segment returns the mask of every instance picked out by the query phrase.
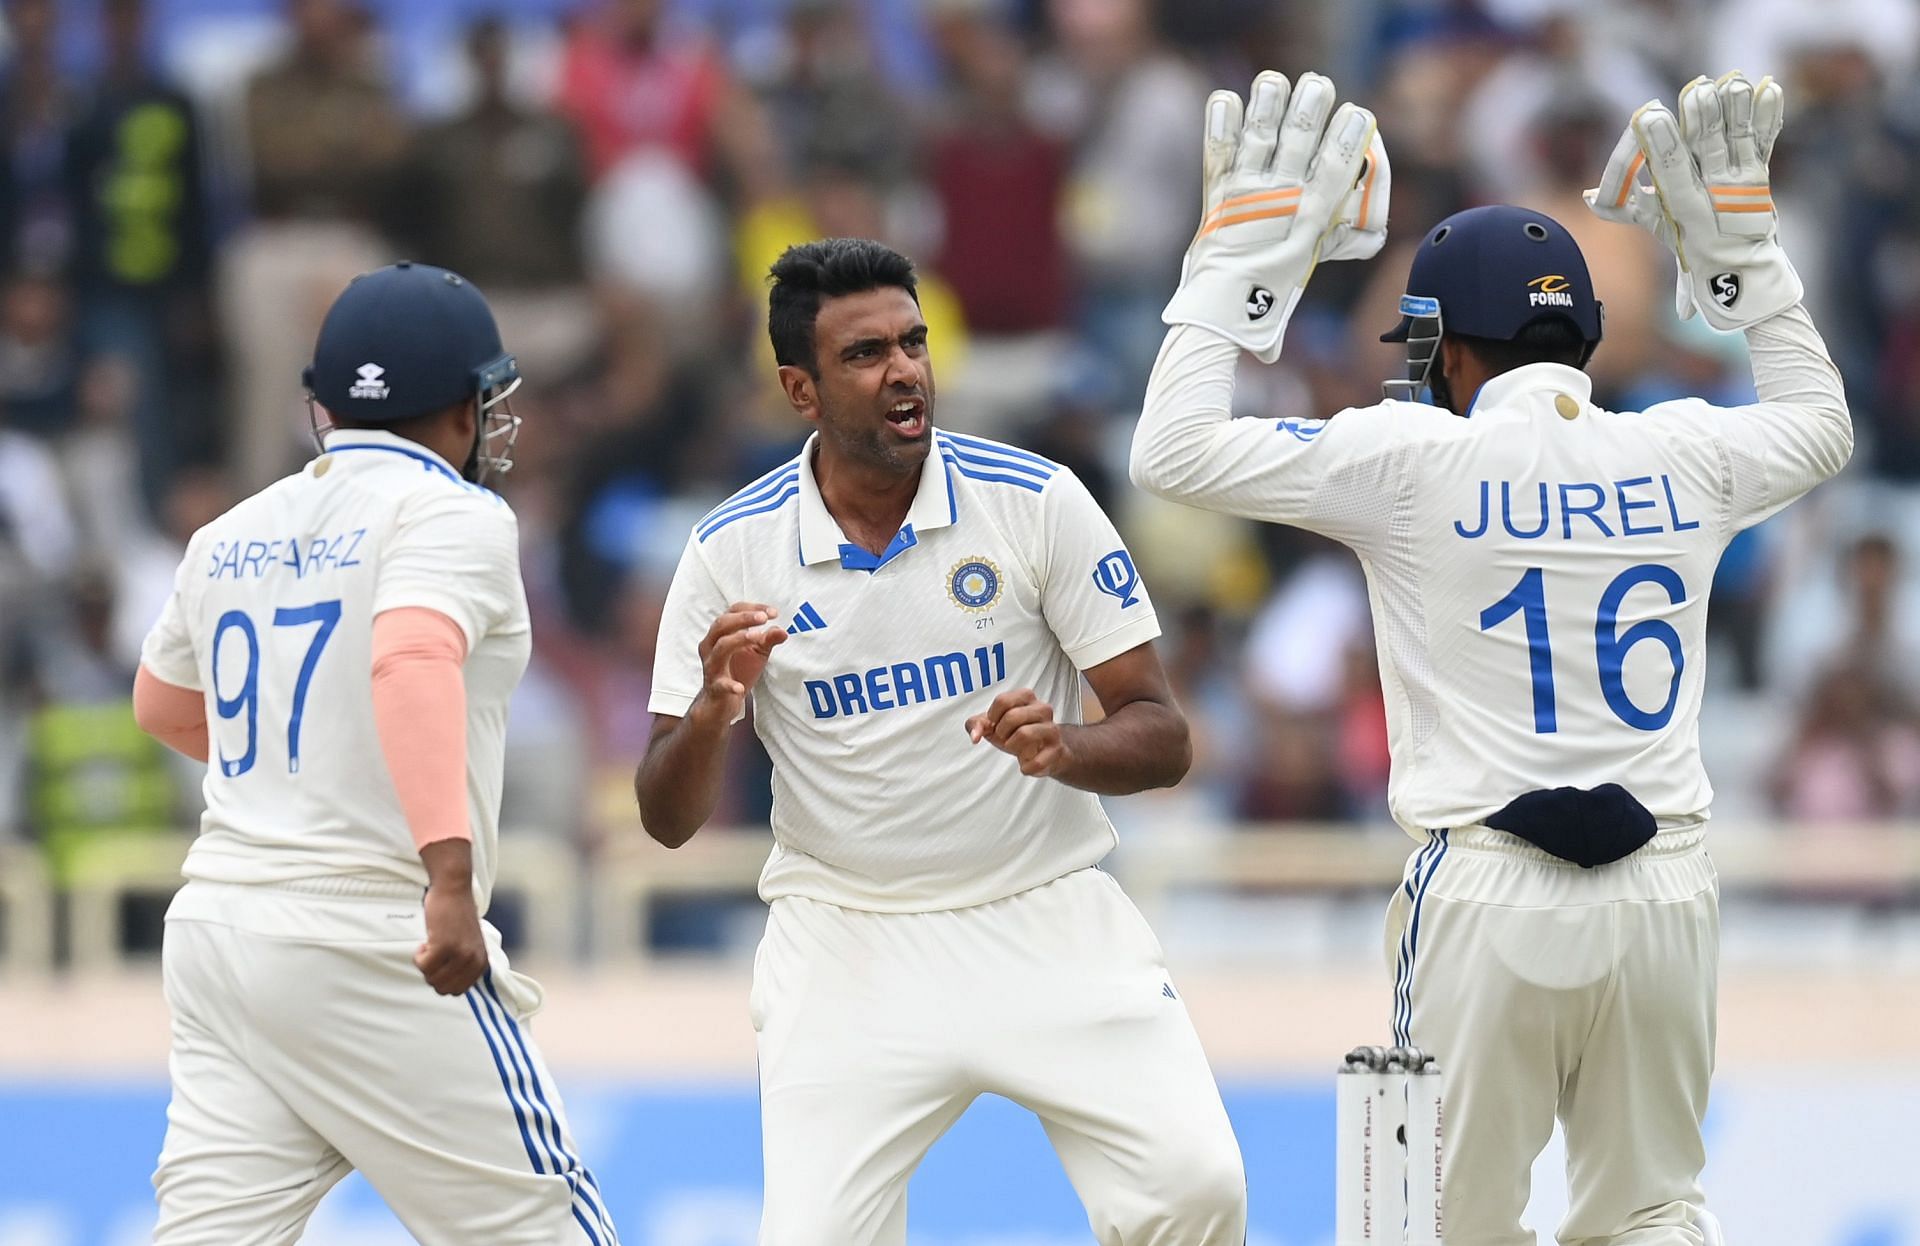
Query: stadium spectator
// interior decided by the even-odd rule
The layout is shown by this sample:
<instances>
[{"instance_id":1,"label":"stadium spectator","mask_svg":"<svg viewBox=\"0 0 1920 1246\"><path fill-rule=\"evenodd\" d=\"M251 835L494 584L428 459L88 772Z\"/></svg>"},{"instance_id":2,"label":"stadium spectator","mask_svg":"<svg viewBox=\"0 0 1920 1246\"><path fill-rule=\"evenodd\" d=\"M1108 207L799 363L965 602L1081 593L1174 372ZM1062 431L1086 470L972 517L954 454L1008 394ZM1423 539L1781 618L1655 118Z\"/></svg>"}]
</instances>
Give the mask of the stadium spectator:
<instances>
[{"instance_id":1,"label":"stadium spectator","mask_svg":"<svg viewBox=\"0 0 1920 1246\"><path fill-rule=\"evenodd\" d=\"M1206 94L1206 80L1161 41L1148 0L1049 0L1045 12L1058 45L1035 72L1030 91L1035 116L1047 119L1074 148L1065 230L1075 263L1080 329L1087 343L1100 354L1128 393L1141 391L1164 328L1158 318L1198 215L1191 188L1200 166L1200 130L1194 123Z\"/></svg>"},{"instance_id":2,"label":"stadium spectator","mask_svg":"<svg viewBox=\"0 0 1920 1246\"><path fill-rule=\"evenodd\" d=\"M288 0L294 43L286 55L253 78L245 91L244 118L253 220L228 241L222 267L222 312L233 342L233 459L239 488L251 492L284 474L312 447L299 380L321 317L334 296L354 276L378 266L391 250L387 240L409 127L376 60L368 16L346 0Z\"/></svg>"},{"instance_id":3,"label":"stadium spectator","mask_svg":"<svg viewBox=\"0 0 1920 1246\"><path fill-rule=\"evenodd\" d=\"M605 0L575 24L567 41L561 73L560 110L578 126L585 143L590 176L599 182L635 153L654 151L667 154L694 178L726 189L735 202L753 202L776 187L780 172L767 121L750 92L737 82L719 49L703 35L669 26L660 0Z\"/></svg>"},{"instance_id":4,"label":"stadium spectator","mask_svg":"<svg viewBox=\"0 0 1920 1246\"><path fill-rule=\"evenodd\" d=\"M971 330L978 335L1022 335L1054 329L1062 324L1068 305L1068 258L1060 229L1068 155L1062 143L1038 130L1025 111L1020 89L1027 72L1026 53L1018 38L980 0L944 0L933 8L932 22L947 87L930 147L927 173L944 228L934 267L951 279Z\"/></svg>"},{"instance_id":5,"label":"stadium spectator","mask_svg":"<svg viewBox=\"0 0 1920 1246\"><path fill-rule=\"evenodd\" d=\"M62 75L57 56L59 6L52 0L8 0L4 10L9 40L7 61L0 75L0 271L54 272L66 263L72 237L72 221L63 174L65 135L77 106L75 86Z\"/></svg>"},{"instance_id":6,"label":"stadium spectator","mask_svg":"<svg viewBox=\"0 0 1920 1246\"><path fill-rule=\"evenodd\" d=\"M595 338L595 310L588 296L579 242L587 186L583 154L574 127L555 113L517 103L508 90L507 27L499 18L483 18L469 29L466 45L477 85L476 101L459 117L424 129L416 137L408 164L406 240L411 253L464 274L485 291L507 340L527 375L555 381L579 364Z\"/></svg>"},{"instance_id":7,"label":"stadium spectator","mask_svg":"<svg viewBox=\"0 0 1920 1246\"><path fill-rule=\"evenodd\" d=\"M900 183L913 172L915 126L901 124L908 106L875 65L873 39L861 7L848 0L790 0L778 53L767 57L750 79L779 146L800 167L859 168L883 185Z\"/></svg>"},{"instance_id":8,"label":"stadium spectator","mask_svg":"<svg viewBox=\"0 0 1920 1246\"><path fill-rule=\"evenodd\" d=\"M25 806L23 789L29 715L37 694L39 647L45 635L56 628L65 605L62 586L78 555L78 541L57 460L43 439L10 429L0 422L0 841L17 836L23 827Z\"/></svg>"},{"instance_id":9,"label":"stadium spectator","mask_svg":"<svg viewBox=\"0 0 1920 1246\"><path fill-rule=\"evenodd\" d=\"M36 652L32 709L25 725L25 823L40 844L52 881L63 889L80 880L83 859L90 848L110 850L115 838L157 836L174 830L183 815L181 775L162 746L139 729L132 710L132 668L114 654L113 635L115 604L110 574L92 566L75 577L62 625L42 632ZM152 902L133 906L135 920L126 926L130 946L150 950L158 946L161 912Z\"/></svg>"},{"instance_id":10,"label":"stadium spectator","mask_svg":"<svg viewBox=\"0 0 1920 1246\"><path fill-rule=\"evenodd\" d=\"M1238 777L1247 772L1252 750L1250 736L1253 714L1232 663L1228 634L1218 612L1206 605L1192 605L1180 611L1167 657L1168 679L1177 699L1191 714L1194 763L1185 785L1198 800L1198 812L1212 820L1224 821L1232 817Z\"/></svg>"},{"instance_id":11,"label":"stadium spectator","mask_svg":"<svg viewBox=\"0 0 1920 1246\"><path fill-rule=\"evenodd\" d=\"M1811 825L1889 820L1920 815L1920 731L1910 706L1866 664L1844 661L1830 668L1814 685L1792 742L1771 772L1770 791L1778 813L1788 820Z\"/></svg>"},{"instance_id":12,"label":"stadium spectator","mask_svg":"<svg viewBox=\"0 0 1920 1246\"><path fill-rule=\"evenodd\" d=\"M78 552L75 529L58 462L44 440L0 425L0 563L17 569L14 574L55 582L70 572ZM5 594L10 603L24 609L37 593Z\"/></svg>"},{"instance_id":13,"label":"stadium spectator","mask_svg":"<svg viewBox=\"0 0 1920 1246\"><path fill-rule=\"evenodd\" d=\"M157 519L177 467L210 457L215 430L204 397L216 347L209 286L213 225L207 192L200 121L189 98L151 70L146 53L145 0L105 0L100 11L106 62L98 88L67 139L65 177L76 226L72 266L82 352L123 358L134 372L131 430L139 468L137 480L149 519Z\"/></svg>"},{"instance_id":14,"label":"stadium spectator","mask_svg":"<svg viewBox=\"0 0 1920 1246\"><path fill-rule=\"evenodd\" d=\"M68 288L51 274L23 270L0 284L0 411L0 422L18 430L49 438L68 432L75 423L79 362L72 322L72 301Z\"/></svg>"}]
</instances>

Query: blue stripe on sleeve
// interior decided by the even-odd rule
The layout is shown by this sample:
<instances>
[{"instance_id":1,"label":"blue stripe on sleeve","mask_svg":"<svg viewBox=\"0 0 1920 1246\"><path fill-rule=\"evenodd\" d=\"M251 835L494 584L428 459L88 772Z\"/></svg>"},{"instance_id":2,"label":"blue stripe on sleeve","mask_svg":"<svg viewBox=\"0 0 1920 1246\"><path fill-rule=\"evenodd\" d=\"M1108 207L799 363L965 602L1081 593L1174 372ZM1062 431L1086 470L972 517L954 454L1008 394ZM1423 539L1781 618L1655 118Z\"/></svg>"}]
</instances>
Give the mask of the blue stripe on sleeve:
<instances>
[{"instance_id":1,"label":"blue stripe on sleeve","mask_svg":"<svg viewBox=\"0 0 1920 1246\"><path fill-rule=\"evenodd\" d=\"M745 512L797 483L798 465L790 465L763 483L759 482L737 493L705 516L696 526L702 535L723 524L729 518Z\"/></svg>"},{"instance_id":2,"label":"blue stripe on sleeve","mask_svg":"<svg viewBox=\"0 0 1920 1246\"><path fill-rule=\"evenodd\" d=\"M1050 474L1061 470L1061 465L1034 453L1012 446L968 435L943 430L942 436L956 447L974 451L981 451L1025 460L1045 470Z\"/></svg>"},{"instance_id":3,"label":"blue stripe on sleeve","mask_svg":"<svg viewBox=\"0 0 1920 1246\"><path fill-rule=\"evenodd\" d=\"M1008 458L998 457L949 446L947 450L958 462L974 467L1008 471L1029 476L1042 481L1049 480L1057 472Z\"/></svg>"},{"instance_id":4,"label":"blue stripe on sleeve","mask_svg":"<svg viewBox=\"0 0 1920 1246\"><path fill-rule=\"evenodd\" d=\"M749 509L737 510L707 525L698 531L698 540L703 543L715 533L738 520L760 514L778 510L798 495L797 479L771 500Z\"/></svg>"},{"instance_id":5,"label":"blue stripe on sleeve","mask_svg":"<svg viewBox=\"0 0 1920 1246\"><path fill-rule=\"evenodd\" d=\"M1044 482L1021 476L1006 476L970 467L954 458L951 453L942 454L950 466L962 476L969 479L1012 485L1037 493L1043 493L1046 486Z\"/></svg>"},{"instance_id":6,"label":"blue stripe on sleeve","mask_svg":"<svg viewBox=\"0 0 1920 1246\"><path fill-rule=\"evenodd\" d=\"M748 500L753 496L770 492L780 479L798 471L799 460L790 460L765 473L739 489L704 515L699 522L703 524L735 504Z\"/></svg>"}]
</instances>

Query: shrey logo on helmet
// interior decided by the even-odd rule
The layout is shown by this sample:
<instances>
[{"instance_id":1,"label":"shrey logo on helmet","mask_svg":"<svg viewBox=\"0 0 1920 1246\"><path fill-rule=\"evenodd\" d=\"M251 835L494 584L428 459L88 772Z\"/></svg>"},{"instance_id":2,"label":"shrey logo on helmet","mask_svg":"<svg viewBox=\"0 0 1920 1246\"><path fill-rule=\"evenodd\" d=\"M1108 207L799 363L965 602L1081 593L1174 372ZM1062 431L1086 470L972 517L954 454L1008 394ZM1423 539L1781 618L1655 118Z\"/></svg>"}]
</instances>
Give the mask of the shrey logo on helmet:
<instances>
[{"instance_id":1,"label":"shrey logo on helmet","mask_svg":"<svg viewBox=\"0 0 1920 1246\"><path fill-rule=\"evenodd\" d=\"M349 395L354 398L365 399L384 399L388 397L390 390L383 378L385 370L381 365L369 362L360 366L356 371L357 381L349 390Z\"/></svg>"},{"instance_id":2,"label":"shrey logo on helmet","mask_svg":"<svg viewBox=\"0 0 1920 1246\"><path fill-rule=\"evenodd\" d=\"M503 346L493 314L480 292L458 274L435 266L402 261L355 277L330 306L315 341L312 361L301 374L309 399L310 426L323 452L325 433L338 422L386 429L462 406L474 412L472 447L456 468L467 481L480 484L509 470L519 421L506 403L520 381L519 366Z\"/></svg>"}]
</instances>

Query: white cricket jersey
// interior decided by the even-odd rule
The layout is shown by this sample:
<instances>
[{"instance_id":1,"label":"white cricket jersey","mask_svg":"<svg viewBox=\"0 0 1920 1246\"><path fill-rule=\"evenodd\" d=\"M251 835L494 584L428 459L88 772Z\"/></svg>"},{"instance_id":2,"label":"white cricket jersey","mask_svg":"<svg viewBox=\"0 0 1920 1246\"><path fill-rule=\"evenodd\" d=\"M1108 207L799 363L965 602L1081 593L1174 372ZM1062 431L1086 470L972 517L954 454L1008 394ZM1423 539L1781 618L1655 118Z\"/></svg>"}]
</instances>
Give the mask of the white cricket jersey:
<instances>
[{"instance_id":1,"label":"white cricket jersey","mask_svg":"<svg viewBox=\"0 0 1920 1246\"><path fill-rule=\"evenodd\" d=\"M476 892L484 912L494 878L507 703L528 661L531 633L519 567L516 518L499 496L465 481L446 461L416 443L382 431L340 430L326 434L327 454L246 500L195 534L178 571L174 592L145 643L142 662L157 678L205 692L211 745L202 827L183 868L188 879L238 883L273 883L341 876L426 883L426 874L397 798L375 728L371 690L371 630L375 614L402 607L430 608L454 620L466 636L467 778Z\"/></svg>"},{"instance_id":2,"label":"white cricket jersey","mask_svg":"<svg viewBox=\"0 0 1920 1246\"><path fill-rule=\"evenodd\" d=\"M1852 449L1852 430L1837 376L1807 316L1797 309L1747 331L1761 403L1728 410L1691 398L1622 414L1594 407L1588 375L1571 367L1536 363L1493 377L1478 391L1467 419L1426 404L1388 401L1316 422L1228 418L1237 348L1198 328L1174 328L1162 349L1134 450L1134 480L1174 500L1317 531L1354 548L1366 572L1388 714L1391 812L1408 831L1475 824L1528 790L1619 782L1666 824L1706 817L1712 793L1697 749L1708 594L1719 556L1733 535L1777 511L1842 468Z\"/></svg>"},{"instance_id":3,"label":"white cricket jersey","mask_svg":"<svg viewBox=\"0 0 1920 1246\"><path fill-rule=\"evenodd\" d=\"M1082 722L1081 673L1159 635L1152 604L1114 527L1073 473L1029 451L937 429L905 525L878 557L849 542L823 502L811 467L816 438L796 458L733 496L695 525L668 593L649 708L655 714L684 716L704 684L698 646L714 620L738 600L774 604L793 635L776 649L752 697L754 724L773 761L773 852L760 881L764 899L800 895L854 909L902 912L960 908L1004 898L1097 862L1112 848L1115 834L1096 796L1050 779L1024 777L1012 756L969 738L964 723L1002 692L1029 686L1063 723Z\"/></svg>"}]
</instances>

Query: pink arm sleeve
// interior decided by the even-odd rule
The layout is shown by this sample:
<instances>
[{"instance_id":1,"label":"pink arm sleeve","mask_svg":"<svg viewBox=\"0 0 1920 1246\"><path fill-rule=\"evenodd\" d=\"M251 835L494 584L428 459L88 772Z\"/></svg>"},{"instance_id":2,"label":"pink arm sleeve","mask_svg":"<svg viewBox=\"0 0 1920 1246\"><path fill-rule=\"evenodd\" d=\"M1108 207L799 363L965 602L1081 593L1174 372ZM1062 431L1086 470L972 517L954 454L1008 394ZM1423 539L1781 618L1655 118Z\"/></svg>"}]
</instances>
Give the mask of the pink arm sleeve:
<instances>
[{"instance_id":1,"label":"pink arm sleeve","mask_svg":"<svg viewBox=\"0 0 1920 1246\"><path fill-rule=\"evenodd\" d=\"M372 697L376 731L407 823L417 847L447 839L471 839L467 790L466 700L462 668L466 654L465 634L450 617L422 606L386 610L374 618L372 634Z\"/></svg>"},{"instance_id":2,"label":"pink arm sleeve","mask_svg":"<svg viewBox=\"0 0 1920 1246\"><path fill-rule=\"evenodd\" d=\"M143 665L137 671L133 692L133 706L136 721L141 728L167 746L197 761L206 762L210 747L205 702L202 692L172 684L159 678Z\"/></svg>"}]
</instances>

